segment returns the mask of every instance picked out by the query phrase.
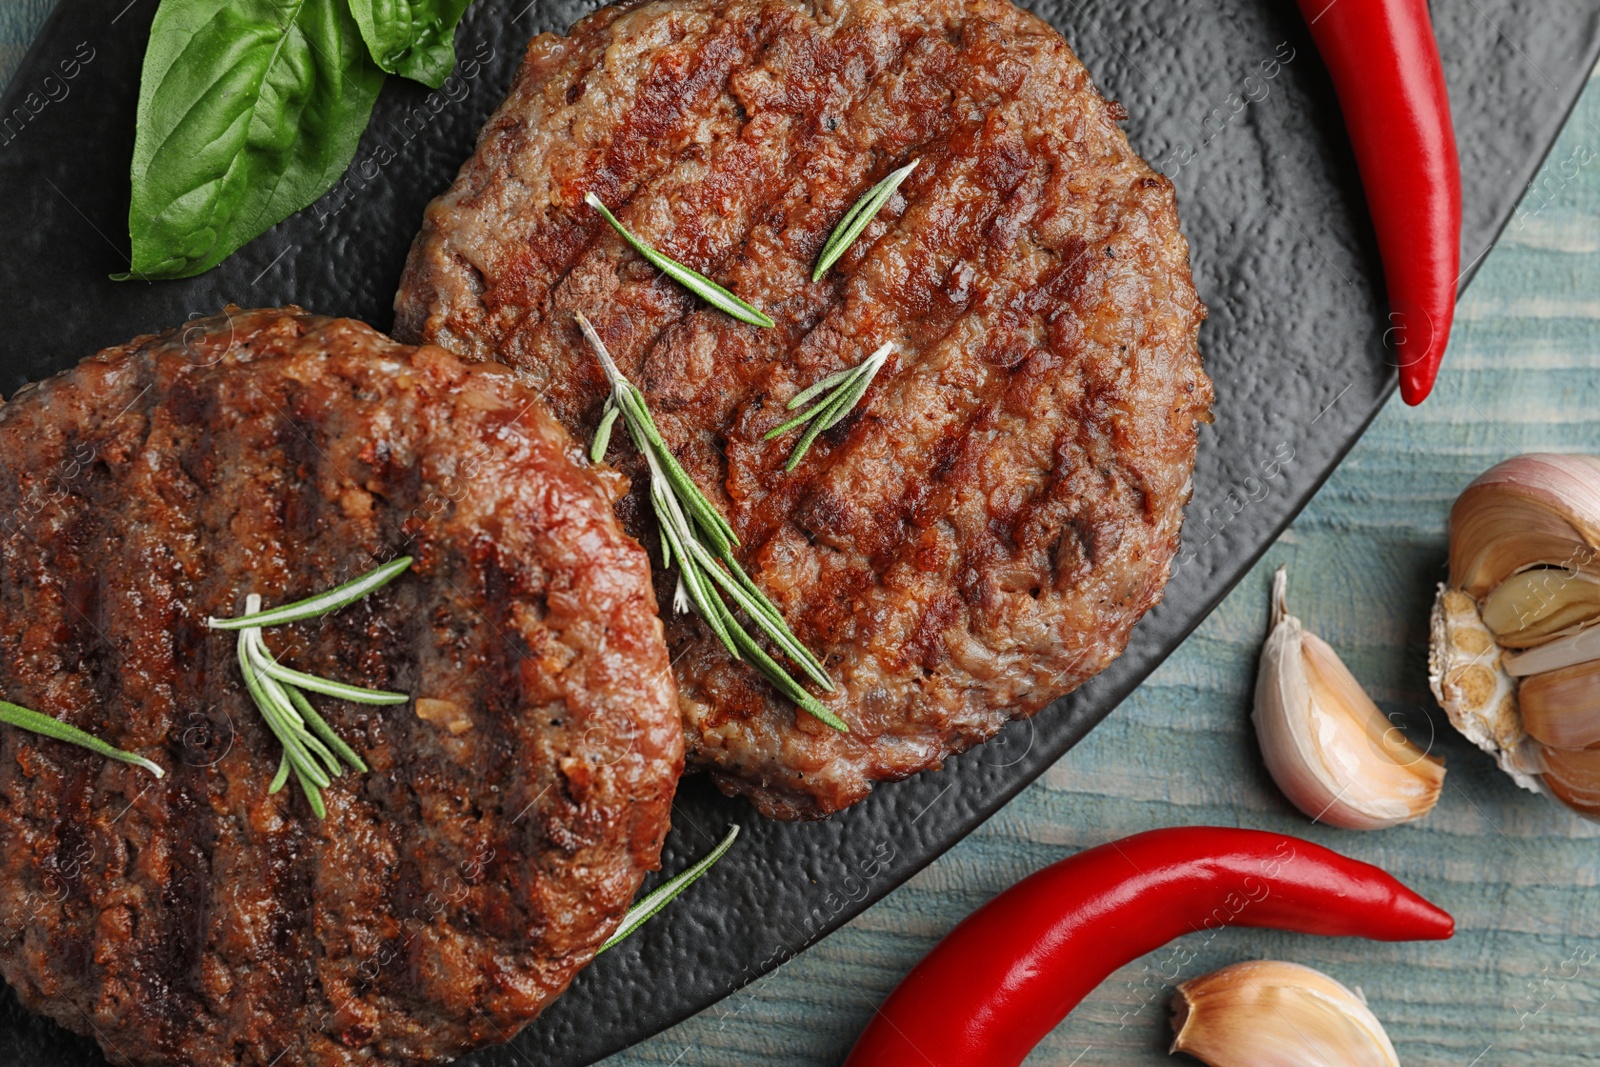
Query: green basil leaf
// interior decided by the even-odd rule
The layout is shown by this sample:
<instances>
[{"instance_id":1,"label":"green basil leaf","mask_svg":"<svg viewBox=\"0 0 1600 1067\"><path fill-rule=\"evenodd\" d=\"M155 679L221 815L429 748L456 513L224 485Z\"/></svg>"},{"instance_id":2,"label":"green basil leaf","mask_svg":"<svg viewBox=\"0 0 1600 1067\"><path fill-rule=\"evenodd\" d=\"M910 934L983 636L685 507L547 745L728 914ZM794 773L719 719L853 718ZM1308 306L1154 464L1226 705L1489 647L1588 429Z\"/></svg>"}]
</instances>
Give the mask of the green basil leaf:
<instances>
[{"instance_id":1,"label":"green basil leaf","mask_svg":"<svg viewBox=\"0 0 1600 1067\"><path fill-rule=\"evenodd\" d=\"M317 199L335 183L351 161L385 75L369 56L358 28L342 0L163 0L156 14L142 72L134 154L129 224L133 251L131 270L118 278L182 278L205 272L250 240Z\"/></svg>"},{"instance_id":2,"label":"green basil leaf","mask_svg":"<svg viewBox=\"0 0 1600 1067\"><path fill-rule=\"evenodd\" d=\"M451 73L456 63L453 42L455 28L471 0L349 0L350 8L374 61L387 72L401 75L437 89Z\"/></svg>"}]
</instances>

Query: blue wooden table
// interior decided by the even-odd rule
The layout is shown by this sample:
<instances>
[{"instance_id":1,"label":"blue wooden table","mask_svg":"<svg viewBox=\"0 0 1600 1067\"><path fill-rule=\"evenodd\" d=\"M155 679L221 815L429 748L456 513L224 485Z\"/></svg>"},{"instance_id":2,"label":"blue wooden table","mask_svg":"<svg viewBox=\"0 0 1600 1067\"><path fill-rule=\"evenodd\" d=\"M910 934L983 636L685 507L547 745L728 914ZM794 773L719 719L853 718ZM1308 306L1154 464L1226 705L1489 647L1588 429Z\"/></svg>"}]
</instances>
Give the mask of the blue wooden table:
<instances>
[{"instance_id":1,"label":"blue wooden table","mask_svg":"<svg viewBox=\"0 0 1600 1067\"><path fill-rule=\"evenodd\" d=\"M1083 743L962 844L832 937L700 1015L606 1062L608 1067L837 1064L879 1001L927 949L964 915L1025 874L1087 846L1149 828L1192 822L1253 826L1300 834L1388 868L1456 914L1460 933L1444 945L1382 945L1239 930L1191 939L1121 970L1054 1032L1028 1064L1135 1067L1165 1063L1172 983L1244 958L1281 958L1309 964L1363 989L1408 1066L1589 1065L1600 1055L1600 828L1517 788L1450 728L1426 690L1427 614L1435 585L1444 575L1446 518L1453 497L1482 469L1519 450L1600 450L1600 89L1591 85L1549 161L1460 306L1457 330L1435 395L1419 410L1392 403L1308 508L1245 581L1154 676ZM1414 738L1446 758L1449 769L1442 803L1420 824L1368 835L1315 827L1282 800L1264 771L1248 721L1257 652L1266 628L1268 577L1278 563L1290 565L1292 608L1336 647L1385 709L1405 716ZM53 0L0 0L0 85L4 84Z\"/></svg>"}]
</instances>

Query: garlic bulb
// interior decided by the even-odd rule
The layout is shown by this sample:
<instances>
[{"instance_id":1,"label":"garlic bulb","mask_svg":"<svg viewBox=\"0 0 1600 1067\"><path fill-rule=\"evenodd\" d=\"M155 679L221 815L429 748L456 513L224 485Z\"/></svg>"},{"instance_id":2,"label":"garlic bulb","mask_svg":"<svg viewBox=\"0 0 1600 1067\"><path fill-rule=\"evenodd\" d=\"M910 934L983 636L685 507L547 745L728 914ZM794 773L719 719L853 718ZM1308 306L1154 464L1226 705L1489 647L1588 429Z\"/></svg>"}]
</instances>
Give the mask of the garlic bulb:
<instances>
[{"instance_id":1,"label":"garlic bulb","mask_svg":"<svg viewBox=\"0 0 1600 1067\"><path fill-rule=\"evenodd\" d=\"M1429 683L1454 726L1497 759L1522 786L1546 790L1585 817L1600 818L1600 753L1587 751L1600 743L1600 457L1532 454L1507 459L1476 479L1458 498L1451 513L1450 586L1442 586L1434 611Z\"/></svg>"},{"instance_id":2,"label":"garlic bulb","mask_svg":"<svg viewBox=\"0 0 1600 1067\"><path fill-rule=\"evenodd\" d=\"M1286 962L1258 961L1236 964L1179 985L1171 1021L1176 1035L1170 1051L1187 1053L1214 1067L1398 1067L1398 1057L1388 1037L1362 996L1312 968Z\"/></svg>"},{"instance_id":3,"label":"garlic bulb","mask_svg":"<svg viewBox=\"0 0 1600 1067\"><path fill-rule=\"evenodd\" d=\"M1286 568L1280 567L1274 575L1272 594L1272 629L1262 654L1253 717L1267 770L1290 801L1315 820L1350 829L1377 829L1416 819L1431 811L1439 799L1444 775L1443 763L1411 743L1377 707L1328 644L1307 630L1286 608Z\"/></svg>"}]
</instances>

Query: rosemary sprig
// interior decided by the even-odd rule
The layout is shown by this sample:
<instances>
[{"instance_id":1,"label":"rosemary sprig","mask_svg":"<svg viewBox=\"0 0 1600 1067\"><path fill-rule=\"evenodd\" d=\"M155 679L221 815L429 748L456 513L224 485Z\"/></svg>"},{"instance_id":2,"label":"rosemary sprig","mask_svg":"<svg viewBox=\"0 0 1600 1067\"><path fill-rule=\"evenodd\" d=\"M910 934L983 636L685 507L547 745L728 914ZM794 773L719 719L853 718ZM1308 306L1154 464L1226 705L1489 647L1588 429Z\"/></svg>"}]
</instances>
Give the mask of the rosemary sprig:
<instances>
[{"instance_id":1,"label":"rosemary sprig","mask_svg":"<svg viewBox=\"0 0 1600 1067\"><path fill-rule=\"evenodd\" d=\"M741 625L722 598L727 596L813 681L830 693L835 687L823 666L795 636L776 607L745 573L731 550L739 542L732 528L700 491L665 443L640 391L623 376L586 317L578 313L577 321L600 361L612 390L595 444L602 456L615 413L619 413L650 471L650 495L660 531L664 567L678 562L679 584L674 606L681 612L691 606L735 659L748 659L780 691L802 709L833 728L847 733L849 727L781 667Z\"/></svg>"},{"instance_id":2,"label":"rosemary sprig","mask_svg":"<svg viewBox=\"0 0 1600 1067\"><path fill-rule=\"evenodd\" d=\"M12 703L0 701L0 721L44 736L74 744L103 756L144 768L159 778L165 777L163 769L150 760L127 751L119 749L72 725L52 717Z\"/></svg>"},{"instance_id":3,"label":"rosemary sprig","mask_svg":"<svg viewBox=\"0 0 1600 1067\"><path fill-rule=\"evenodd\" d=\"M369 689L326 679L284 666L269 651L262 635L262 627L313 618L345 606L388 583L409 568L413 558L403 557L321 594L263 612L259 594L248 594L242 617L208 619L211 629L238 631L237 656L244 682L254 704L283 749L279 767L269 787L269 794L281 791L291 773L296 777L314 813L321 819L327 816L321 793L347 766L361 774L369 769L357 753L337 735L305 696L306 690L357 703L381 706L409 701L407 694Z\"/></svg>"},{"instance_id":4,"label":"rosemary sprig","mask_svg":"<svg viewBox=\"0 0 1600 1067\"><path fill-rule=\"evenodd\" d=\"M840 422L858 403L894 348L892 342L886 342L858 365L825 377L795 396L786 406L790 411L822 394L822 399L801 414L774 428L764 435L763 440L771 440L809 421L810 426L795 446L785 466L786 471L791 472L797 467L818 435Z\"/></svg>"},{"instance_id":5,"label":"rosemary sprig","mask_svg":"<svg viewBox=\"0 0 1600 1067\"><path fill-rule=\"evenodd\" d=\"M759 309L741 299L725 288L686 266L660 253L634 236L604 205L593 192L585 195L585 202L602 216L630 246L654 266L703 299L736 319L759 327L774 328L774 321Z\"/></svg>"},{"instance_id":6,"label":"rosemary sprig","mask_svg":"<svg viewBox=\"0 0 1600 1067\"><path fill-rule=\"evenodd\" d=\"M740 827L735 823L721 842L708 854L689 868L665 882L629 909L615 933L596 951L597 955L615 946L633 933L645 922L668 905L726 854L738 836Z\"/></svg>"},{"instance_id":7,"label":"rosemary sprig","mask_svg":"<svg viewBox=\"0 0 1600 1067\"><path fill-rule=\"evenodd\" d=\"M871 188L850 208L836 226L820 253L812 275L812 282L817 282L856 240L879 211L918 164L919 160L914 161L892 172Z\"/></svg>"}]
</instances>

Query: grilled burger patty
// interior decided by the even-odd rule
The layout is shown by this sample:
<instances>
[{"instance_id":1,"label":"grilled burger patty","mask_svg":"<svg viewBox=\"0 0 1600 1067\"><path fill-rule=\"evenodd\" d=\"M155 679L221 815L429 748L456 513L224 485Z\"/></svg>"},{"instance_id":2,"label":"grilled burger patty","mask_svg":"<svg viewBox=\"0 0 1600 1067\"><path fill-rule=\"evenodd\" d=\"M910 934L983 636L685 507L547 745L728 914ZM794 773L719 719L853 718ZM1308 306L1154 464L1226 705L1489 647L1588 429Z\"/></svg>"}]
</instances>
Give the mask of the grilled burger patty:
<instances>
[{"instance_id":1,"label":"grilled burger patty","mask_svg":"<svg viewBox=\"0 0 1600 1067\"><path fill-rule=\"evenodd\" d=\"M1196 423L1208 420L1212 394L1196 348L1201 319L1170 185L1132 152L1109 104L1054 29L1003 0L664 0L599 10L565 36L534 39L512 88L451 188L428 208L397 298L396 335L516 367L573 432L587 437L600 419L606 384L572 317L584 311L652 406L666 440L739 534L740 559L839 683L826 704L851 726L843 735L800 713L747 665L733 661L697 617L667 620L692 763L772 817L820 817L862 799L876 782L921 772L1073 689L1119 655L1135 622L1159 599L1177 544L1196 451ZM886 341L896 352L852 415L823 436L792 475L782 469L798 433L764 443L792 396L828 374L856 364ZM582 200L591 190L638 236L764 309L778 325L759 330L709 307L647 265ZM815 256L848 208L881 177L916 158L920 165L834 269L813 284ZM620 511L630 532L654 543L643 461L620 433L608 455L633 481ZM657 574L657 597L667 604L675 576Z\"/></svg>"},{"instance_id":2,"label":"grilled burger patty","mask_svg":"<svg viewBox=\"0 0 1600 1067\"><path fill-rule=\"evenodd\" d=\"M363 325L288 309L232 313L105 351L0 407L0 697L59 717L163 765L165 778L17 729L0 726L0 970L27 1007L95 1037L116 1063L283 1066L434 1063L513 1034L563 989L614 928L659 852L682 759L682 734L644 552L615 521L616 476L579 462L576 444L508 370L395 343ZM311 695L327 719L372 769L334 779L319 822L295 786L268 795L281 750L245 693L235 659L236 635L207 630L207 615L238 615L251 591L272 606L319 592L403 553L416 557L412 572L335 615L266 631L273 652L298 670L412 695L410 703L369 708Z\"/></svg>"}]
</instances>

